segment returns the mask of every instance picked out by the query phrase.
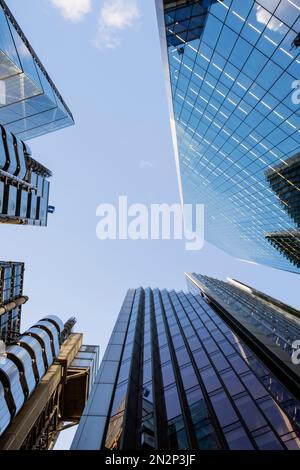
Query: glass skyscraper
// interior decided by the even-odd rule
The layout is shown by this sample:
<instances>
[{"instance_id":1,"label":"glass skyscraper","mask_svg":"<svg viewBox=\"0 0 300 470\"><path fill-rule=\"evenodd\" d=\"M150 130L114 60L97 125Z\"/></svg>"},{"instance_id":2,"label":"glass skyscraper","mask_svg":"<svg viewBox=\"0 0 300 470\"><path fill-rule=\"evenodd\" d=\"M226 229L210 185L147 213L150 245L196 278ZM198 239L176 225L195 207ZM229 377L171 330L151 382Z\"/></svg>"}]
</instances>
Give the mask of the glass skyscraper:
<instances>
[{"instance_id":1,"label":"glass skyscraper","mask_svg":"<svg viewBox=\"0 0 300 470\"><path fill-rule=\"evenodd\" d=\"M46 226L48 213L54 211L53 207L49 205L49 179L52 173L32 157L30 148L24 141L31 139L74 124L73 116L53 82L17 22L4 0L0 0L0 223L23 224L41 226Z\"/></svg>"},{"instance_id":2,"label":"glass skyscraper","mask_svg":"<svg viewBox=\"0 0 300 470\"><path fill-rule=\"evenodd\" d=\"M74 123L72 114L26 37L4 0L0 0L0 89L0 123L6 127L19 138L25 140L33 138L68 126Z\"/></svg>"},{"instance_id":3,"label":"glass skyscraper","mask_svg":"<svg viewBox=\"0 0 300 470\"><path fill-rule=\"evenodd\" d=\"M300 338L300 312L280 302L235 281L225 283L202 276L186 274L190 293L153 289L133 289L128 291L113 331L89 400L82 417L72 446L72 450L97 449L126 450L141 449L176 450L255 449L300 449L300 411L299 372L291 362L291 345L293 338Z\"/></svg>"},{"instance_id":4,"label":"glass skyscraper","mask_svg":"<svg viewBox=\"0 0 300 470\"><path fill-rule=\"evenodd\" d=\"M161 45L167 83L171 122L182 201L186 203L203 203L205 207L205 239L237 258L299 273L299 265L293 261L293 256L278 249L275 243L270 243L267 235L275 233L293 233L297 228L300 194L298 151L300 142L300 107L298 98L300 69L299 49L293 43L300 30L300 1L282 0L177 0L156 0ZM286 250L292 252L294 248L287 245Z\"/></svg>"}]
</instances>

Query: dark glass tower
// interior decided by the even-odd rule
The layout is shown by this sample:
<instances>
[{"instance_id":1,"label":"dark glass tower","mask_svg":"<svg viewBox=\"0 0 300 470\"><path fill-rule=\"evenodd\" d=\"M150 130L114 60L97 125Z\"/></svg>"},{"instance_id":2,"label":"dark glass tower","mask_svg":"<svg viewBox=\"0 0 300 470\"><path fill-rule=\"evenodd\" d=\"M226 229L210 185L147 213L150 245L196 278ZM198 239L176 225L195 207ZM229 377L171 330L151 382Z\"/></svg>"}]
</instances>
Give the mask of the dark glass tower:
<instances>
[{"instance_id":1,"label":"dark glass tower","mask_svg":"<svg viewBox=\"0 0 300 470\"><path fill-rule=\"evenodd\" d=\"M284 209L294 221L298 228L300 228L300 153L299 153L270 169L265 173L270 186L280 200Z\"/></svg>"},{"instance_id":2,"label":"dark glass tower","mask_svg":"<svg viewBox=\"0 0 300 470\"><path fill-rule=\"evenodd\" d=\"M266 235L266 238L272 246L273 246L287 259L294 265L298 268L300 268L300 229L298 230L290 231L286 232L270 233Z\"/></svg>"},{"instance_id":3,"label":"dark glass tower","mask_svg":"<svg viewBox=\"0 0 300 470\"><path fill-rule=\"evenodd\" d=\"M235 286L195 275L186 275L191 293L141 288L128 291L102 362L99 373L73 442L72 449L157 449L162 450L201 449L300 449L300 411L299 374L290 361L291 341L294 337L300 338L300 312L243 285ZM252 316L254 309L260 317Z\"/></svg>"}]
</instances>

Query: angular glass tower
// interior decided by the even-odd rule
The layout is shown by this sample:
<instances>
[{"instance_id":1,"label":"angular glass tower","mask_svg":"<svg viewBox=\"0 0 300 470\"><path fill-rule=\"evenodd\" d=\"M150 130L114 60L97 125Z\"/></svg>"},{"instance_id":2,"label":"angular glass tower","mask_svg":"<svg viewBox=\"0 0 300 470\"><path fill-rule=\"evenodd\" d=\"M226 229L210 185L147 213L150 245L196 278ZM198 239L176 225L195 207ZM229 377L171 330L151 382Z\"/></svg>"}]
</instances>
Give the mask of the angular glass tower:
<instances>
[{"instance_id":1,"label":"angular glass tower","mask_svg":"<svg viewBox=\"0 0 300 470\"><path fill-rule=\"evenodd\" d=\"M233 281L229 284L189 273L187 277L190 293L141 288L128 291L104 356L96 381L73 442L72 449L156 449L160 450L255 449L300 449L300 407L299 372L291 362L291 340L300 337L300 312L248 287Z\"/></svg>"},{"instance_id":2,"label":"angular glass tower","mask_svg":"<svg viewBox=\"0 0 300 470\"><path fill-rule=\"evenodd\" d=\"M5 126L20 139L27 140L74 124L73 116L53 82L46 71L4 0L0 0L0 119L0 123Z\"/></svg>"},{"instance_id":3,"label":"angular glass tower","mask_svg":"<svg viewBox=\"0 0 300 470\"><path fill-rule=\"evenodd\" d=\"M32 158L30 148L24 141L74 124L72 114L24 34L4 0L0 0L0 223L21 224L43 226L47 226L48 207L53 213L53 208L48 206L49 200L49 179L52 173L41 164Z\"/></svg>"},{"instance_id":4,"label":"angular glass tower","mask_svg":"<svg viewBox=\"0 0 300 470\"><path fill-rule=\"evenodd\" d=\"M298 79L300 75L300 48L291 45L300 31L300 5L298 1L280 0L179 0L156 0L161 45L166 78L172 130L182 201L186 203L203 203L205 207L205 237L208 241L237 258L299 273L300 267L268 241L267 234L274 233L291 232L297 228L297 214L300 199L299 164L295 155L299 152L300 138L300 109L297 97Z\"/></svg>"}]
</instances>

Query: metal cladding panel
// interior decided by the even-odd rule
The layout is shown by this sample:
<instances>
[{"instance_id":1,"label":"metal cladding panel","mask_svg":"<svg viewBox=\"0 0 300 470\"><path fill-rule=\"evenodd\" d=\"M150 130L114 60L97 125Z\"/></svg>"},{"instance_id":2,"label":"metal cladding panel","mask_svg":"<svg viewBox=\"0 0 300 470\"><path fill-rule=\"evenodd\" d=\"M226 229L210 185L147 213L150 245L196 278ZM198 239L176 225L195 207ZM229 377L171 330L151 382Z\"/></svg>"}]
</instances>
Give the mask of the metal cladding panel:
<instances>
[{"instance_id":1,"label":"metal cladding panel","mask_svg":"<svg viewBox=\"0 0 300 470\"><path fill-rule=\"evenodd\" d=\"M50 321L42 320L35 325L35 327L39 328L40 327L44 327L48 329L51 333L52 334L54 351L56 358L59 354L60 350L59 335L56 327Z\"/></svg>"},{"instance_id":2,"label":"metal cladding panel","mask_svg":"<svg viewBox=\"0 0 300 470\"><path fill-rule=\"evenodd\" d=\"M37 203L37 198L36 194L32 193L31 196L31 203L30 214L30 218L34 220L36 219Z\"/></svg>"},{"instance_id":3,"label":"metal cladding panel","mask_svg":"<svg viewBox=\"0 0 300 470\"><path fill-rule=\"evenodd\" d=\"M7 159L4 145L2 135L1 129L0 131L0 170L4 170L4 169L6 165Z\"/></svg>"},{"instance_id":4,"label":"metal cladding panel","mask_svg":"<svg viewBox=\"0 0 300 470\"><path fill-rule=\"evenodd\" d=\"M25 178L27 169L26 170L26 165L24 153L24 149L22 141L16 138L16 149L18 154L19 166L18 178L22 179L23 180Z\"/></svg>"},{"instance_id":5,"label":"metal cladding panel","mask_svg":"<svg viewBox=\"0 0 300 470\"><path fill-rule=\"evenodd\" d=\"M4 389L2 384L0 381L0 436L2 435L8 426L11 420L11 416L5 397L4 393Z\"/></svg>"},{"instance_id":6,"label":"metal cladding panel","mask_svg":"<svg viewBox=\"0 0 300 470\"><path fill-rule=\"evenodd\" d=\"M4 194L4 183L0 181L0 214L4 213L3 212L3 208Z\"/></svg>"},{"instance_id":7,"label":"metal cladding panel","mask_svg":"<svg viewBox=\"0 0 300 470\"><path fill-rule=\"evenodd\" d=\"M28 199L28 192L24 190L21 190L21 194L20 209L20 217L26 218L27 217Z\"/></svg>"},{"instance_id":8,"label":"metal cladding panel","mask_svg":"<svg viewBox=\"0 0 300 470\"><path fill-rule=\"evenodd\" d=\"M7 211L7 215L10 216L15 216L16 214L17 196L17 188L12 186L10 186L9 189L8 204Z\"/></svg>"},{"instance_id":9,"label":"metal cladding panel","mask_svg":"<svg viewBox=\"0 0 300 470\"><path fill-rule=\"evenodd\" d=\"M24 374L28 389L29 393L29 397L30 396L36 387L36 381L33 369L33 366L31 357L27 350L24 347L20 346L22 345L18 346L15 345L8 348L7 352L16 357L22 363L24 370Z\"/></svg>"},{"instance_id":10,"label":"metal cladding panel","mask_svg":"<svg viewBox=\"0 0 300 470\"><path fill-rule=\"evenodd\" d=\"M29 334L34 334L39 337L42 341L44 345L44 348L47 360L47 367L51 366L54 360L52 350L50 337L48 333L40 328L34 327L26 331L25 335L26 334L31 335Z\"/></svg>"},{"instance_id":11,"label":"metal cladding panel","mask_svg":"<svg viewBox=\"0 0 300 470\"><path fill-rule=\"evenodd\" d=\"M14 145L13 135L10 132L6 132L6 138L7 146L9 154L9 158L10 162L9 167L7 170L11 175L14 175L17 171L18 164L15 152Z\"/></svg>"},{"instance_id":12,"label":"metal cladding panel","mask_svg":"<svg viewBox=\"0 0 300 470\"><path fill-rule=\"evenodd\" d=\"M36 338L29 336L23 336L19 339L20 345L25 344L31 349L32 353L32 357L34 357L36 364L40 381L46 372L46 370L43 358L42 348L40 344Z\"/></svg>"},{"instance_id":13,"label":"metal cladding panel","mask_svg":"<svg viewBox=\"0 0 300 470\"><path fill-rule=\"evenodd\" d=\"M4 373L9 381L11 394L16 408L16 414L19 412L23 405L25 400L24 392L23 391L20 380L20 374L19 370L13 361L7 358L2 364L0 362L0 371Z\"/></svg>"},{"instance_id":14,"label":"metal cladding panel","mask_svg":"<svg viewBox=\"0 0 300 470\"><path fill-rule=\"evenodd\" d=\"M54 322L57 327L60 333L64 330L64 324L62 320L57 316L55 315L50 315L52 316L48 316L41 321L46 321L48 320Z\"/></svg>"},{"instance_id":15,"label":"metal cladding panel","mask_svg":"<svg viewBox=\"0 0 300 470\"><path fill-rule=\"evenodd\" d=\"M43 184L44 178L42 176L38 175L37 184L37 196L40 196L40 198L43 194Z\"/></svg>"}]
</instances>

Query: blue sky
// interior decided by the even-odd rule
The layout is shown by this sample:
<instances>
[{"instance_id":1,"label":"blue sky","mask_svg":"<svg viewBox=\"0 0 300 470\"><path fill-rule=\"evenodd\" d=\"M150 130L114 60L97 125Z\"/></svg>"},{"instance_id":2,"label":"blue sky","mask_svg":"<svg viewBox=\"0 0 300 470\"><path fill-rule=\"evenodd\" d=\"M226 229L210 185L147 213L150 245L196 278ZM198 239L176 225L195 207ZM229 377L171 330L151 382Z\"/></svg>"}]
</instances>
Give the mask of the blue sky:
<instances>
[{"instance_id":1,"label":"blue sky","mask_svg":"<svg viewBox=\"0 0 300 470\"><path fill-rule=\"evenodd\" d=\"M23 311L23 328L28 327L42 316L55 313L65 320L74 314L78 319L77 330L84 331L86 343L99 344L103 353L126 291L130 287L146 286L185 289L184 271L193 271L224 279L228 276L236 278L299 308L299 279L297 275L237 261L208 244L199 252L185 252L184 241L99 241L96 236L96 208L101 203L117 203L119 195L127 195L130 203L179 203L179 194L173 153L155 13L154 1L112 0L6 0L74 115L77 126L30 141L33 156L53 171L50 200L56 207L56 215L50 215L47 229L2 225L0 233L0 258L4 260L21 260L26 263L25 294L31 298ZM60 446L67 446L67 437Z\"/></svg>"}]
</instances>

